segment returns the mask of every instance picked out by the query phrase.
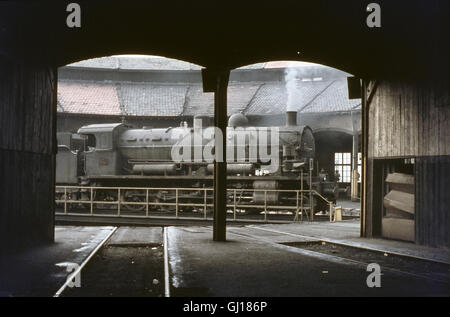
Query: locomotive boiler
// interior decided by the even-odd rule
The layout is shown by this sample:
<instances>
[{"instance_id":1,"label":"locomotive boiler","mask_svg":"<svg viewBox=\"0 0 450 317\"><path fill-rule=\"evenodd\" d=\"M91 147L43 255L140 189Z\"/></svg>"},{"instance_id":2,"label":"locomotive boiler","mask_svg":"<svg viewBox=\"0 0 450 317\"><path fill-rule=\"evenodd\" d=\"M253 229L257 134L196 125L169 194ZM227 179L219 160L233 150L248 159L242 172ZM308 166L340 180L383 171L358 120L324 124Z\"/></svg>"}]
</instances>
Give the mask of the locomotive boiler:
<instances>
[{"instance_id":1,"label":"locomotive boiler","mask_svg":"<svg viewBox=\"0 0 450 317\"><path fill-rule=\"evenodd\" d=\"M146 127L135 128L125 123L87 125L79 128L77 136L59 135L57 162L57 185L83 185L117 187L143 187L162 188L158 194L166 200L173 199L164 188L182 187L187 188L198 188L213 187L213 160L204 159L204 154L214 140L214 134L207 134L207 129L211 127L211 118L204 116L195 116L193 128L183 122L177 127L171 127L154 129ZM243 190L248 189L266 189L270 192L253 191L251 198L254 204L268 203L281 205L293 199L292 193L285 193L281 189L313 188L330 200L335 201L337 193L337 184L326 184L318 178L308 178L307 173L311 170L315 152L315 145L312 130L307 126L297 125L297 113L289 110L286 114L286 125L277 127L249 127L247 118L242 114L235 114L230 117L226 133L228 188ZM143 201L142 192L129 190L124 194L127 201ZM106 200L117 199L112 192L96 199ZM130 205L129 209L139 209L143 206ZM216 149L213 145L210 153L215 154ZM186 199L196 199L192 193ZM174 153L179 155L182 159L174 158ZM80 146L80 139L85 143ZM76 151L73 144L77 145ZM310 197L305 197L306 202Z\"/></svg>"}]
</instances>

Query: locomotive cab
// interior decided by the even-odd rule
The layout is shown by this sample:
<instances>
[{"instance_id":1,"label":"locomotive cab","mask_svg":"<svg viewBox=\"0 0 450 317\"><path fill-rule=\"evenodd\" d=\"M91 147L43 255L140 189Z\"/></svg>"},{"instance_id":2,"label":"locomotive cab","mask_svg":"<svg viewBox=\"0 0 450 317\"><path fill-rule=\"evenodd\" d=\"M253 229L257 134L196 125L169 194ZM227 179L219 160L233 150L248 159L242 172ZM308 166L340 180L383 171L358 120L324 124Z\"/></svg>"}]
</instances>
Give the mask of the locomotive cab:
<instances>
[{"instance_id":1,"label":"locomotive cab","mask_svg":"<svg viewBox=\"0 0 450 317\"><path fill-rule=\"evenodd\" d=\"M57 132L57 142L58 146L56 158L56 178L55 180L57 184L72 185L77 184L79 173L78 167L79 156L80 156L79 152L76 148L74 140L74 135L69 132Z\"/></svg>"},{"instance_id":2,"label":"locomotive cab","mask_svg":"<svg viewBox=\"0 0 450 317\"><path fill-rule=\"evenodd\" d=\"M78 131L79 134L86 136L87 142L87 147L84 155L85 169L86 175L119 175L121 171L121 158L117 146L119 138L122 132L128 128L128 126L122 123L116 123L112 124L94 124L81 127Z\"/></svg>"}]
</instances>

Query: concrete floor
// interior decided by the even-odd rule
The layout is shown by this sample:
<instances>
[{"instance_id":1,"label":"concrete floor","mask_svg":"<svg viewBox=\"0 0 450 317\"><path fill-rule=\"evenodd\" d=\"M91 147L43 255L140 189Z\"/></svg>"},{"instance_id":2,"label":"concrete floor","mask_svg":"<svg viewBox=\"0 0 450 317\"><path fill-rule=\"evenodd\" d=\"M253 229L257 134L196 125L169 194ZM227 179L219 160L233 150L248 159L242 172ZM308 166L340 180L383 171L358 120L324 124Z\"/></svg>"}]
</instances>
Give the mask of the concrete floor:
<instances>
[{"instance_id":1,"label":"concrete floor","mask_svg":"<svg viewBox=\"0 0 450 317\"><path fill-rule=\"evenodd\" d=\"M69 274L66 270L65 264L72 263L81 264L99 243L101 243L115 227L87 227L67 226L63 227L57 226L55 229L55 243L47 246L43 246L8 257L0 259L0 296L53 296L64 283Z\"/></svg>"},{"instance_id":2,"label":"concrete floor","mask_svg":"<svg viewBox=\"0 0 450 317\"><path fill-rule=\"evenodd\" d=\"M167 227L169 271L172 296L401 296L450 296L450 265L447 272L432 274L410 274L402 262L394 269L382 267L381 288L367 288L367 264L363 258L356 261L336 255L310 251L301 247L283 244L310 241L326 241L428 258L450 264L450 250L422 247L411 243L378 239L359 239L359 219L334 223L324 222L235 226L227 226L227 242L212 242L212 226L180 227ZM0 267L0 296L53 296L69 276L64 267L55 264L69 262L81 264L97 245L112 231L115 227L91 227L57 226L56 231L56 243L1 260ZM121 227L116 230L107 243L108 247L133 250L161 244L163 240L161 227ZM136 272L135 276L145 276L145 272ZM117 254L113 262L121 262ZM114 270L116 266L110 265L109 270ZM145 266L141 270L150 270Z\"/></svg>"},{"instance_id":3,"label":"concrete floor","mask_svg":"<svg viewBox=\"0 0 450 317\"><path fill-rule=\"evenodd\" d=\"M336 206L341 206L343 215L348 216L355 216L359 217L360 216L360 212L361 204L358 200L358 202L354 202L350 200L339 200L336 202Z\"/></svg>"},{"instance_id":4,"label":"concrete floor","mask_svg":"<svg viewBox=\"0 0 450 317\"><path fill-rule=\"evenodd\" d=\"M280 244L278 242L306 241L308 238L258 229L254 227L229 227L227 232L228 242L211 242L211 227L192 227L188 228L170 227L168 231L170 266L171 270L172 292L173 296L450 296L450 282L440 282L391 270L382 270L382 288L367 288L366 279L369 274L366 270L367 265L320 253L308 252L301 249ZM267 229L280 229L289 226L288 230L303 234L310 233L317 234L319 229L328 236L341 239L354 237L359 230L356 222L328 224L325 229L322 224L309 224L269 226L258 226Z\"/></svg>"},{"instance_id":5,"label":"concrete floor","mask_svg":"<svg viewBox=\"0 0 450 317\"><path fill-rule=\"evenodd\" d=\"M321 240L333 242L343 243L354 246L403 254L417 257L430 259L450 264L450 249L438 249L419 245L409 242L376 238L360 238L360 220L356 219L332 223L328 222L302 223L285 224L281 225L274 224L247 226L250 228L258 228L268 230L284 232L281 236L290 235L293 240L302 235L314 237Z\"/></svg>"}]
</instances>

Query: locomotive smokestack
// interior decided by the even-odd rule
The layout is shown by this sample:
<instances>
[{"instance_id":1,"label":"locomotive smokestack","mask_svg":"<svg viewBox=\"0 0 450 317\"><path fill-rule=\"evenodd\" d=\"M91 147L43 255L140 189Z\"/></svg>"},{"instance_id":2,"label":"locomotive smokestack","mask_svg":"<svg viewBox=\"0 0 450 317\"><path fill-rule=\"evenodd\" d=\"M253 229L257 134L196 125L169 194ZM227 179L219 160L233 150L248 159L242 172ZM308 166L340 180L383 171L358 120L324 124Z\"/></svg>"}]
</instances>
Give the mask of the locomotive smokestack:
<instances>
[{"instance_id":1,"label":"locomotive smokestack","mask_svg":"<svg viewBox=\"0 0 450 317\"><path fill-rule=\"evenodd\" d=\"M297 111L287 111L286 114L286 126L296 126L297 124Z\"/></svg>"}]
</instances>

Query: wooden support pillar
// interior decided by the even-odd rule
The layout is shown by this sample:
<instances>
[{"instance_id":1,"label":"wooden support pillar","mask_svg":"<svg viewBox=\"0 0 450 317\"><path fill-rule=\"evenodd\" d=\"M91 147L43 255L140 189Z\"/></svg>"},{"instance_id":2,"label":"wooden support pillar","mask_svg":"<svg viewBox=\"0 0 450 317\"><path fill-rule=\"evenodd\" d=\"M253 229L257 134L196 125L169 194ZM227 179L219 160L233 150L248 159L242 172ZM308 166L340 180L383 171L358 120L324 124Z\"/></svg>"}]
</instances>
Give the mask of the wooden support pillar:
<instances>
[{"instance_id":1,"label":"wooden support pillar","mask_svg":"<svg viewBox=\"0 0 450 317\"><path fill-rule=\"evenodd\" d=\"M54 238L54 187L56 139L56 98L57 72L55 67L19 60L0 58L0 191L0 251L13 252L28 246L52 242Z\"/></svg>"},{"instance_id":2,"label":"wooden support pillar","mask_svg":"<svg viewBox=\"0 0 450 317\"><path fill-rule=\"evenodd\" d=\"M352 158L352 164L351 185L351 200L353 201L357 201L359 200L358 193L358 138L358 132L354 131L353 137Z\"/></svg>"},{"instance_id":3,"label":"wooden support pillar","mask_svg":"<svg viewBox=\"0 0 450 317\"><path fill-rule=\"evenodd\" d=\"M214 162L214 209L213 232L213 241L226 241L226 211L227 199L226 146L227 109L227 91L229 76L229 70L218 71L206 69L202 71L204 91L209 92L214 91L215 95L214 100L214 125L222 131L222 160ZM218 141L216 138L216 154Z\"/></svg>"},{"instance_id":4,"label":"wooden support pillar","mask_svg":"<svg viewBox=\"0 0 450 317\"><path fill-rule=\"evenodd\" d=\"M367 237L366 225L367 213L367 170L368 148L368 119L366 85L366 80L362 79L361 86L361 102L362 100L361 108L362 140L361 138L362 154L362 159L361 192L361 202L360 225L360 237Z\"/></svg>"}]
</instances>

